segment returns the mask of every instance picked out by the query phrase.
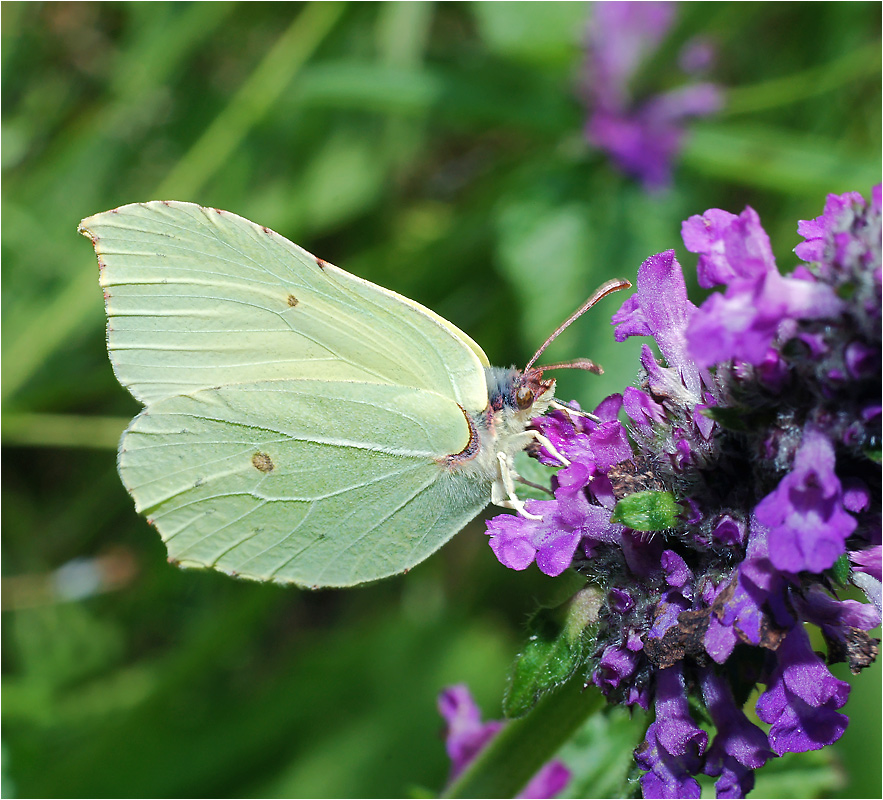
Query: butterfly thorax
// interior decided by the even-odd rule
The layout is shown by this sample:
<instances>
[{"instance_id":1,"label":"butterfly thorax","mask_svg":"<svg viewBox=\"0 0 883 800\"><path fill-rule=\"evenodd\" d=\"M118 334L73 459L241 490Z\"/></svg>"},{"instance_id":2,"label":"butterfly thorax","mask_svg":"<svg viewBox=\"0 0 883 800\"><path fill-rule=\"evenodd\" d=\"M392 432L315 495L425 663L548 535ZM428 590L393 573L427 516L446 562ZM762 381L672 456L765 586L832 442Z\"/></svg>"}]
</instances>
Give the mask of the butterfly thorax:
<instances>
[{"instance_id":1,"label":"butterfly thorax","mask_svg":"<svg viewBox=\"0 0 883 800\"><path fill-rule=\"evenodd\" d=\"M478 436L477 445L468 459L458 459L457 467L477 474L489 480L497 480L499 467L498 456L502 453L510 460L529 443L531 437L526 431L531 419L544 413L553 399L555 380L542 380L541 370L531 370L524 372L514 368L486 367L485 372L488 389L488 406L482 413L471 417Z\"/></svg>"},{"instance_id":2,"label":"butterfly thorax","mask_svg":"<svg viewBox=\"0 0 883 800\"><path fill-rule=\"evenodd\" d=\"M515 368L485 367L485 373L488 389L488 406L487 413L500 420L508 419L523 431L530 419L545 412L554 397L555 380L542 380L542 370L532 369L523 372Z\"/></svg>"}]
</instances>

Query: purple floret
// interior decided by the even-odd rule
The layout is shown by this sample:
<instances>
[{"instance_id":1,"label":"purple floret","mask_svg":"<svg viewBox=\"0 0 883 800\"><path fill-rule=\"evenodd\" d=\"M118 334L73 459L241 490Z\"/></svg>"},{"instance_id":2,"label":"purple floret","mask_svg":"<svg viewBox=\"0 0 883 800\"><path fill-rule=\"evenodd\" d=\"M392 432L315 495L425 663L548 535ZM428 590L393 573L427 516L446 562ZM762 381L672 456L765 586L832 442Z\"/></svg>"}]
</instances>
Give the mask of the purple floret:
<instances>
[{"instance_id":1,"label":"purple floret","mask_svg":"<svg viewBox=\"0 0 883 800\"><path fill-rule=\"evenodd\" d=\"M700 285L708 288L722 283L727 286L726 294L713 293L692 318L688 333L691 357L702 366L710 366L727 360L739 360L759 367L768 357L775 338L787 321L836 316L844 306L831 286L817 282L811 274L794 272L796 277L783 277L777 271L769 240L755 211L747 206L739 216L713 208L701 216L693 216L683 224L682 235L687 249L700 254L697 270Z\"/></svg>"},{"instance_id":2,"label":"purple floret","mask_svg":"<svg viewBox=\"0 0 883 800\"><path fill-rule=\"evenodd\" d=\"M673 666L658 672L655 705L656 719L648 728L645 740L635 753L635 759L641 768L647 770L641 781L644 798L697 798L701 795L699 785L693 776L700 770L708 739L707 732L696 726L691 717L682 672L680 666Z\"/></svg>"},{"instance_id":3,"label":"purple floret","mask_svg":"<svg viewBox=\"0 0 883 800\"><path fill-rule=\"evenodd\" d=\"M708 751L704 768L705 773L712 776L720 776L716 784L717 798L743 798L754 785L753 770L762 766L773 754L769 747L767 736L759 727L750 722L733 697L729 683L709 666L701 670L700 677L702 697L717 731L716 735Z\"/></svg>"},{"instance_id":4,"label":"purple floret","mask_svg":"<svg viewBox=\"0 0 883 800\"><path fill-rule=\"evenodd\" d=\"M759 718L772 726L769 735L770 748L779 756L787 752L802 752L819 749L836 741L845 731L848 721L846 716L835 711L846 703L850 686L833 677L819 657L813 651L803 626L796 626L788 632L775 652L776 666L771 675L766 681L768 687L758 700L756 708Z\"/></svg>"},{"instance_id":5,"label":"purple floret","mask_svg":"<svg viewBox=\"0 0 883 800\"><path fill-rule=\"evenodd\" d=\"M769 558L777 569L792 573L804 571L819 573L832 566L839 556L845 552L845 542L856 526L856 520L844 510L841 483L835 471L835 451L828 438L818 430L811 428L805 431L802 442L796 453L792 469L782 480L773 492L761 500L756 510L757 519L769 529Z\"/></svg>"}]
</instances>

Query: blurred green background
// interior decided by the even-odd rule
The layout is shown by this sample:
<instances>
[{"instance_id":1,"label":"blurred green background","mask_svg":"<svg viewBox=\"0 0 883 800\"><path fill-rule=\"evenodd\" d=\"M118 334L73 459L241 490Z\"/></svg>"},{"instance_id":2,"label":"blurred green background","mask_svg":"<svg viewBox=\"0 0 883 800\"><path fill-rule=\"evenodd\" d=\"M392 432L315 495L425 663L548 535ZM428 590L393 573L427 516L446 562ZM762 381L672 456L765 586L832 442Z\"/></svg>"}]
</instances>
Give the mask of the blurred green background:
<instances>
[{"instance_id":1,"label":"blurred green background","mask_svg":"<svg viewBox=\"0 0 883 800\"><path fill-rule=\"evenodd\" d=\"M105 353L102 299L92 247L75 232L80 218L129 202L171 198L225 208L276 230L327 260L424 303L470 333L497 364L523 364L547 333L604 279L633 276L644 257L674 246L688 270L696 261L680 247L680 220L711 207L758 210L783 269L791 269L797 221L819 215L827 192L862 191L880 180L880 5L876 3L725 3L684 5L673 43L709 35L719 50L713 78L730 90L727 110L694 126L671 189L651 197L585 145L578 91L589 5L582 3L2 3L3 796L365 796L423 796L439 791L448 770L434 698L445 684L466 681L489 717L498 717L507 666L517 650L526 615L561 587L535 570L515 574L498 565L477 522L411 574L357 590L310 593L169 567L159 538L135 513L115 471L115 441L139 405L116 383ZM761 796L880 796L880 669L853 679L849 731L830 754L807 755L790 776L779 762L760 771ZM611 298L574 325L549 352L553 359L587 355L605 365L605 377L560 374L560 395L589 406L634 380L638 342L614 345L608 318L620 302ZM619 792L643 722L615 714L595 721L568 756L581 769L583 796ZM658 89L679 81L673 58L645 77Z\"/></svg>"}]
</instances>

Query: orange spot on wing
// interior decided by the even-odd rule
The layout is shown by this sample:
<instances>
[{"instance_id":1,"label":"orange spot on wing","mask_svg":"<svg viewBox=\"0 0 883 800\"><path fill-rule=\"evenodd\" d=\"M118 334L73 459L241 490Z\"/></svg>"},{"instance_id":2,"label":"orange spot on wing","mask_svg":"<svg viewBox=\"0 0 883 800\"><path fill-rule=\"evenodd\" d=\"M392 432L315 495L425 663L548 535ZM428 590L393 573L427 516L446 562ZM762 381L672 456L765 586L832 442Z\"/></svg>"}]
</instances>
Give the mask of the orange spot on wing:
<instances>
[{"instance_id":1,"label":"orange spot on wing","mask_svg":"<svg viewBox=\"0 0 883 800\"><path fill-rule=\"evenodd\" d=\"M269 454L261 452L257 452L251 457L252 465L259 471L266 473L272 472L275 466Z\"/></svg>"}]
</instances>

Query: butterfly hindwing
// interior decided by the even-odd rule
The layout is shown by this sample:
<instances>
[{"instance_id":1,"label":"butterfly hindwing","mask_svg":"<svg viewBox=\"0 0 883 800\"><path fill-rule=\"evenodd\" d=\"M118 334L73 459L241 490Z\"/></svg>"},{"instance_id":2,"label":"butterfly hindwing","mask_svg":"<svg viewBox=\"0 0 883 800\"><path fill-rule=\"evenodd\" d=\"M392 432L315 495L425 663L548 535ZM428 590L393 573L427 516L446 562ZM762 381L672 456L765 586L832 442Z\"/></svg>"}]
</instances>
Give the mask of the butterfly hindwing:
<instances>
[{"instance_id":1,"label":"butterfly hindwing","mask_svg":"<svg viewBox=\"0 0 883 800\"><path fill-rule=\"evenodd\" d=\"M205 390L156 402L135 419L125 435L120 454L120 471L139 508L159 530L173 559L188 566L209 566L247 577L316 586L346 586L380 578L410 568L441 546L486 504L489 488L483 483L454 476L444 463L444 453L465 446L457 417L463 416L456 404L436 394L409 388L347 382L323 383L308 380L262 382Z\"/></svg>"}]
</instances>

